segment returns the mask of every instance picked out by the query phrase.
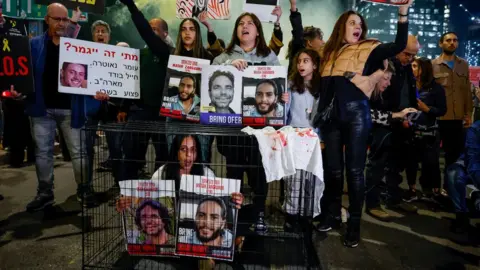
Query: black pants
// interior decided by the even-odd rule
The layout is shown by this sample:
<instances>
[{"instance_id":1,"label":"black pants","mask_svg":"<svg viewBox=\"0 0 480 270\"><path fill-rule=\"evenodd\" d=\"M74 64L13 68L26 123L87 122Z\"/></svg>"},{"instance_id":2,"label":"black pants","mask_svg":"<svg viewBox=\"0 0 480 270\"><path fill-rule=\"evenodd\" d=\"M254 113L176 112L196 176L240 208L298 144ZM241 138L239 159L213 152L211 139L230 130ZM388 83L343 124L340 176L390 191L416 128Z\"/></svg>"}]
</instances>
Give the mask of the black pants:
<instances>
[{"instance_id":1,"label":"black pants","mask_svg":"<svg viewBox=\"0 0 480 270\"><path fill-rule=\"evenodd\" d=\"M322 136L325 143L325 188L324 195L322 199L322 209L325 214L329 214L336 217L341 215L341 197L343 193L344 173L344 168L346 165L349 202L349 208L350 218L348 222L352 229L359 228L364 200L364 192L365 188L364 173L368 138L371 125L371 119L368 101L356 101L345 104L345 119L336 121L331 125L324 127L322 131ZM345 145L345 154L343 148Z\"/></svg>"},{"instance_id":2,"label":"black pants","mask_svg":"<svg viewBox=\"0 0 480 270\"><path fill-rule=\"evenodd\" d=\"M27 149L27 159L30 163L35 161L35 148L31 133L29 117L25 115L23 103L13 100L6 100L4 103L4 115L5 125L4 136L6 141L7 139L10 149L10 155L9 164L12 166L20 166L23 164L25 156L25 149Z\"/></svg>"},{"instance_id":3,"label":"black pants","mask_svg":"<svg viewBox=\"0 0 480 270\"><path fill-rule=\"evenodd\" d=\"M440 135L440 139L442 142L442 147L444 151L445 155L445 164L444 171L446 171L446 168L457 161L460 156L464 151L466 130L463 126L463 120L442 120L438 122ZM444 188L446 188L445 181L444 182ZM443 179L447 179L446 175Z\"/></svg>"},{"instance_id":4,"label":"black pants","mask_svg":"<svg viewBox=\"0 0 480 270\"><path fill-rule=\"evenodd\" d=\"M121 167L122 172L120 180L125 180L138 179L139 171L146 163L146 157L149 141L151 138L155 149L156 156L154 170L155 171L168 160L168 148L165 134L151 133L135 129L136 126L141 127L141 125L138 125L138 121L161 121L159 115L159 111L137 110L130 112L128 120L125 126L125 131L123 134L123 144L124 158Z\"/></svg>"},{"instance_id":5,"label":"black pants","mask_svg":"<svg viewBox=\"0 0 480 270\"><path fill-rule=\"evenodd\" d=\"M414 152L411 158L414 162L412 167L408 169L417 172L418 170L418 163L421 162L422 166L421 171L421 175L419 180L423 191L430 191L435 188L441 188L441 177L439 160L440 156L440 141L439 136L422 136L414 139ZM407 176L409 186L416 185L416 178L410 177Z\"/></svg>"},{"instance_id":6,"label":"black pants","mask_svg":"<svg viewBox=\"0 0 480 270\"><path fill-rule=\"evenodd\" d=\"M265 211L265 203L268 190L268 185L266 181L266 176L263 168L261 156L259 149L258 143L255 138L251 137L237 136L217 136L217 146L218 150L226 159L226 178L237 179L242 180L242 191L243 189L243 175L246 171L248 179L248 184L253 190L254 195L253 199L253 203L256 213L263 212Z\"/></svg>"}]
</instances>

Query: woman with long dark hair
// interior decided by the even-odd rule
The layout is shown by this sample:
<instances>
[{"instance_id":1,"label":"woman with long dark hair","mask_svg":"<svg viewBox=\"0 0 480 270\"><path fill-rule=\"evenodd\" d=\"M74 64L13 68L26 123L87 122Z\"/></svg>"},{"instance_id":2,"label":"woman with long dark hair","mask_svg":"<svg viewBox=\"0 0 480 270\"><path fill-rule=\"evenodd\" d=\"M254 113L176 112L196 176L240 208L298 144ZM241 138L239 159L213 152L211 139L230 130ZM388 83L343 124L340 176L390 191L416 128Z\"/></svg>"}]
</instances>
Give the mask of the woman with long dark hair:
<instances>
[{"instance_id":1,"label":"woman with long dark hair","mask_svg":"<svg viewBox=\"0 0 480 270\"><path fill-rule=\"evenodd\" d=\"M386 68L384 60L394 56L402 51L407 46L408 30L408 9L413 0L409 4L399 8L397 35L395 42L383 44L376 40L366 38L367 26L363 17L354 11L348 11L342 14L335 24L333 31L323 50L321 71L322 81L322 88L318 110L315 123L322 131L322 138L325 143L325 181L326 187L322 203L322 220L316 228L320 231L328 231L341 223L341 198L343 191L343 185L344 165L347 169L347 177L350 215L344 245L348 247L357 247L360 240L360 227L365 187L364 174L368 138L371 125L369 99L376 84L384 74Z\"/></svg>"},{"instance_id":2,"label":"woman with long dark hair","mask_svg":"<svg viewBox=\"0 0 480 270\"><path fill-rule=\"evenodd\" d=\"M421 162L421 175L419 180L423 191L426 197L432 199L433 196L440 195L441 189L441 177L439 161L440 153L440 139L437 128L437 118L446 114L447 110L445 90L442 86L436 83L433 73L433 67L430 59L423 58L416 58L412 64L412 70L415 77L418 94L417 104L418 108L421 113L414 123L413 129L422 132L415 137L414 142L416 154L412 155L413 161L413 165L409 170L417 172L418 168L418 162ZM409 186L409 190L404 199L410 201L417 197L416 186L416 174L412 174L407 178Z\"/></svg>"}]
</instances>

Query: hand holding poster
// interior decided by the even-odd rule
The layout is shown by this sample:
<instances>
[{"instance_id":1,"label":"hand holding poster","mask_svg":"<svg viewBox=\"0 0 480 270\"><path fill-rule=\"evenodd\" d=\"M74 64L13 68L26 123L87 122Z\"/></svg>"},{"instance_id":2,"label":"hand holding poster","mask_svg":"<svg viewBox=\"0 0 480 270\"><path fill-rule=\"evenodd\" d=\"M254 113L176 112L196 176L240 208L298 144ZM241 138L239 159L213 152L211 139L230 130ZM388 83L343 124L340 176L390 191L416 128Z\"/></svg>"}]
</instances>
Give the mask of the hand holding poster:
<instances>
[{"instance_id":1,"label":"hand holding poster","mask_svg":"<svg viewBox=\"0 0 480 270\"><path fill-rule=\"evenodd\" d=\"M238 71L235 67L229 65L225 66L218 65L220 66L209 66L204 68L202 74L202 85L201 90L202 94L201 103L200 121L202 124L217 125L240 126L242 125L241 109L242 89L242 72Z\"/></svg>"},{"instance_id":2,"label":"hand holding poster","mask_svg":"<svg viewBox=\"0 0 480 270\"><path fill-rule=\"evenodd\" d=\"M122 196L117 202L117 210L122 211L122 216L123 226L129 254L134 255L174 255L175 247L175 184L174 180L164 180L154 179L152 180L134 180L122 181L119 183Z\"/></svg>"},{"instance_id":3,"label":"hand holding poster","mask_svg":"<svg viewBox=\"0 0 480 270\"><path fill-rule=\"evenodd\" d=\"M285 104L281 101L282 94L286 92L286 83L287 71L285 67L281 66L251 66L243 72L243 121L243 126L283 126L286 122L286 113Z\"/></svg>"},{"instance_id":4,"label":"hand holding poster","mask_svg":"<svg viewBox=\"0 0 480 270\"><path fill-rule=\"evenodd\" d=\"M180 186L180 202L176 251L176 254L196 257L211 258L233 261L237 217L238 211L232 201L232 196L239 194L240 188L240 180L217 178L209 178L204 176L182 175Z\"/></svg>"},{"instance_id":5,"label":"hand holding poster","mask_svg":"<svg viewBox=\"0 0 480 270\"><path fill-rule=\"evenodd\" d=\"M177 18L182 18L180 19L189 18L200 17L200 13L207 12L208 18L216 20L226 20L230 19L231 13L230 14L231 0L177 0L176 4L177 8Z\"/></svg>"},{"instance_id":6,"label":"hand holding poster","mask_svg":"<svg viewBox=\"0 0 480 270\"><path fill-rule=\"evenodd\" d=\"M202 69L210 64L209 60L186 57L176 56L171 55L169 59L167 74L168 82L165 87L164 92L164 97L160 114L167 117L186 120L198 123L200 115L200 90Z\"/></svg>"},{"instance_id":7,"label":"hand holding poster","mask_svg":"<svg viewBox=\"0 0 480 270\"><path fill-rule=\"evenodd\" d=\"M409 0L361 0L363 1L375 3L389 5L396 6L400 6L407 5L409 2Z\"/></svg>"},{"instance_id":8,"label":"hand holding poster","mask_svg":"<svg viewBox=\"0 0 480 270\"><path fill-rule=\"evenodd\" d=\"M106 93L111 97L134 99L140 99L139 50L130 48L102 44L74 39L65 38L61 38L60 44L59 79L59 92L65 93L85 95L95 95L97 91Z\"/></svg>"},{"instance_id":9,"label":"hand holding poster","mask_svg":"<svg viewBox=\"0 0 480 270\"><path fill-rule=\"evenodd\" d=\"M40 5L47 5L47 6L53 3L58 3L63 4L66 8L75 10L78 6L82 11L89 13L104 14L105 10L105 0L35 0L36 3Z\"/></svg>"},{"instance_id":10,"label":"hand holding poster","mask_svg":"<svg viewBox=\"0 0 480 270\"><path fill-rule=\"evenodd\" d=\"M30 46L28 37L24 36L14 36L0 35L0 91L10 90L11 85L13 85L16 91L23 94L27 94L34 91L33 70L31 60Z\"/></svg>"}]
</instances>

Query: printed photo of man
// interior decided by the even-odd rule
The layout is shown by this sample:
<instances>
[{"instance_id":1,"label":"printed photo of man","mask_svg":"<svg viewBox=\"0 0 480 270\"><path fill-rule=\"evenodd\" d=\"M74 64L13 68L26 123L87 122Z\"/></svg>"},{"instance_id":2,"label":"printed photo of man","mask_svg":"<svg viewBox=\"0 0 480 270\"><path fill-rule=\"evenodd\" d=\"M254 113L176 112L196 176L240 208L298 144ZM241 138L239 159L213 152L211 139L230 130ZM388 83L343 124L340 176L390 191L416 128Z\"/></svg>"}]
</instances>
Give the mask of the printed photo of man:
<instances>
[{"instance_id":1,"label":"printed photo of man","mask_svg":"<svg viewBox=\"0 0 480 270\"><path fill-rule=\"evenodd\" d=\"M227 71L218 71L213 72L209 79L208 87L209 96L211 101L210 106L215 108L215 111L210 111L215 113L236 114L236 113L230 106L234 98L234 83L235 79L233 74Z\"/></svg>"},{"instance_id":2,"label":"printed photo of man","mask_svg":"<svg viewBox=\"0 0 480 270\"><path fill-rule=\"evenodd\" d=\"M244 111L244 116L255 117L284 117L284 108L282 104L278 104L281 98L281 93L279 93L279 90L275 81L268 79L260 81L256 86L254 99L255 101L255 106L251 106L248 110ZM248 101L243 103L248 104Z\"/></svg>"},{"instance_id":3,"label":"printed photo of man","mask_svg":"<svg viewBox=\"0 0 480 270\"><path fill-rule=\"evenodd\" d=\"M195 216L195 235L192 244L197 245L204 245L209 246L229 248L232 246L233 236L232 232L227 227L227 208L225 202L221 199L217 197L208 197L199 202Z\"/></svg>"},{"instance_id":4,"label":"printed photo of man","mask_svg":"<svg viewBox=\"0 0 480 270\"><path fill-rule=\"evenodd\" d=\"M184 74L180 79L178 90L177 101L171 105L173 110L181 110L183 115L195 115L199 114L200 102L200 97L196 93L196 80L194 76L189 74Z\"/></svg>"},{"instance_id":5,"label":"printed photo of man","mask_svg":"<svg viewBox=\"0 0 480 270\"><path fill-rule=\"evenodd\" d=\"M60 71L60 77L61 85L66 87L83 88L87 88L87 65L74 63L64 62Z\"/></svg>"},{"instance_id":6,"label":"printed photo of man","mask_svg":"<svg viewBox=\"0 0 480 270\"><path fill-rule=\"evenodd\" d=\"M170 220L167 208L158 201L150 200L144 200L136 211L135 219L135 223L137 226L140 234L137 238L136 243L139 244L168 245L174 245L175 241L174 236L169 234Z\"/></svg>"},{"instance_id":7,"label":"printed photo of man","mask_svg":"<svg viewBox=\"0 0 480 270\"><path fill-rule=\"evenodd\" d=\"M192 11L192 17L199 17L199 15L203 12L207 11L208 5L208 0L195 0L194 3L194 5Z\"/></svg>"}]
</instances>

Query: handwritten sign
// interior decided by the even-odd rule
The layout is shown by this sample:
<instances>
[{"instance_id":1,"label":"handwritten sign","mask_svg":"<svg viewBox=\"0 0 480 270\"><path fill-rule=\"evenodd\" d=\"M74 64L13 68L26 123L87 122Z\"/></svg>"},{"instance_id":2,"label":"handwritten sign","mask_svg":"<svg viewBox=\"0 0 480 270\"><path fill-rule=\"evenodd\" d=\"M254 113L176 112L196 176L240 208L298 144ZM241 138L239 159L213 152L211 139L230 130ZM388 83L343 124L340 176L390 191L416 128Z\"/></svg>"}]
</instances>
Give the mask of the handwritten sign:
<instances>
[{"instance_id":1,"label":"handwritten sign","mask_svg":"<svg viewBox=\"0 0 480 270\"><path fill-rule=\"evenodd\" d=\"M252 66L243 71L243 98L242 102L243 122L243 126L283 126L286 122L286 106L281 100L281 95L287 91L286 82L287 84L287 71L285 67L281 66ZM308 112L306 112L306 118Z\"/></svg>"},{"instance_id":2,"label":"handwritten sign","mask_svg":"<svg viewBox=\"0 0 480 270\"><path fill-rule=\"evenodd\" d=\"M40 5L49 5L52 3L60 3L62 4L69 9L75 9L79 6L82 11L89 13L101 14L103 15L105 11L105 0L35 0L36 3Z\"/></svg>"},{"instance_id":3,"label":"handwritten sign","mask_svg":"<svg viewBox=\"0 0 480 270\"><path fill-rule=\"evenodd\" d=\"M200 120L202 124L213 125L242 126L241 104L242 96L242 72L238 71L235 67L229 65L225 66L219 66L213 66L205 67L202 73L202 78Z\"/></svg>"},{"instance_id":4,"label":"handwritten sign","mask_svg":"<svg viewBox=\"0 0 480 270\"><path fill-rule=\"evenodd\" d=\"M409 0L364 0L362 1L376 3L380 4L396 6L402 6L408 4Z\"/></svg>"},{"instance_id":5,"label":"handwritten sign","mask_svg":"<svg viewBox=\"0 0 480 270\"><path fill-rule=\"evenodd\" d=\"M11 85L13 85L16 91L26 94L30 93L34 91L33 70L31 60L30 46L28 37L24 36L15 36L0 35L0 91L9 90Z\"/></svg>"},{"instance_id":6,"label":"handwritten sign","mask_svg":"<svg viewBox=\"0 0 480 270\"><path fill-rule=\"evenodd\" d=\"M480 87L480 67L470 67L470 80L475 86Z\"/></svg>"},{"instance_id":7,"label":"handwritten sign","mask_svg":"<svg viewBox=\"0 0 480 270\"><path fill-rule=\"evenodd\" d=\"M232 0L177 0L176 4L177 8L177 18L188 18L197 17L203 12L207 12L210 19L219 20L226 20L230 19L231 15L230 9Z\"/></svg>"},{"instance_id":8,"label":"handwritten sign","mask_svg":"<svg viewBox=\"0 0 480 270\"><path fill-rule=\"evenodd\" d=\"M170 56L168 64L167 77L168 84L165 85L162 107L160 113L162 116L194 122L199 122L200 112L200 96L201 74L203 67L211 65L209 60L177 56Z\"/></svg>"},{"instance_id":9,"label":"handwritten sign","mask_svg":"<svg viewBox=\"0 0 480 270\"><path fill-rule=\"evenodd\" d=\"M234 241L236 232L237 220L237 210L231 202L231 194L240 192L240 186L241 180L230 179L192 175L182 175L180 186L180 193L179 198L180 204L178 216L178 229L176 245L176 254L195 257L212 258L229 261L233 260L234 248ZM218 216L218 223L223 225L214 227L212 232L211 227L206 227L207 221L207 217Z\"/></svg>"},{"instance_id":10,"label":"handwritten sign","mask_svg":"<svg viewBox=\"0 0 480 270\"><path fill-rule=\"evenodd\" d=\"M59 92L65 93L87 95L94 95L98 91L106 93L111 97L134 99L140 99L140 81L139 58L139 50L135 49L90 42L75 39L61 38L60 44L59 81Z\"/></svg>"}]
</instances>

